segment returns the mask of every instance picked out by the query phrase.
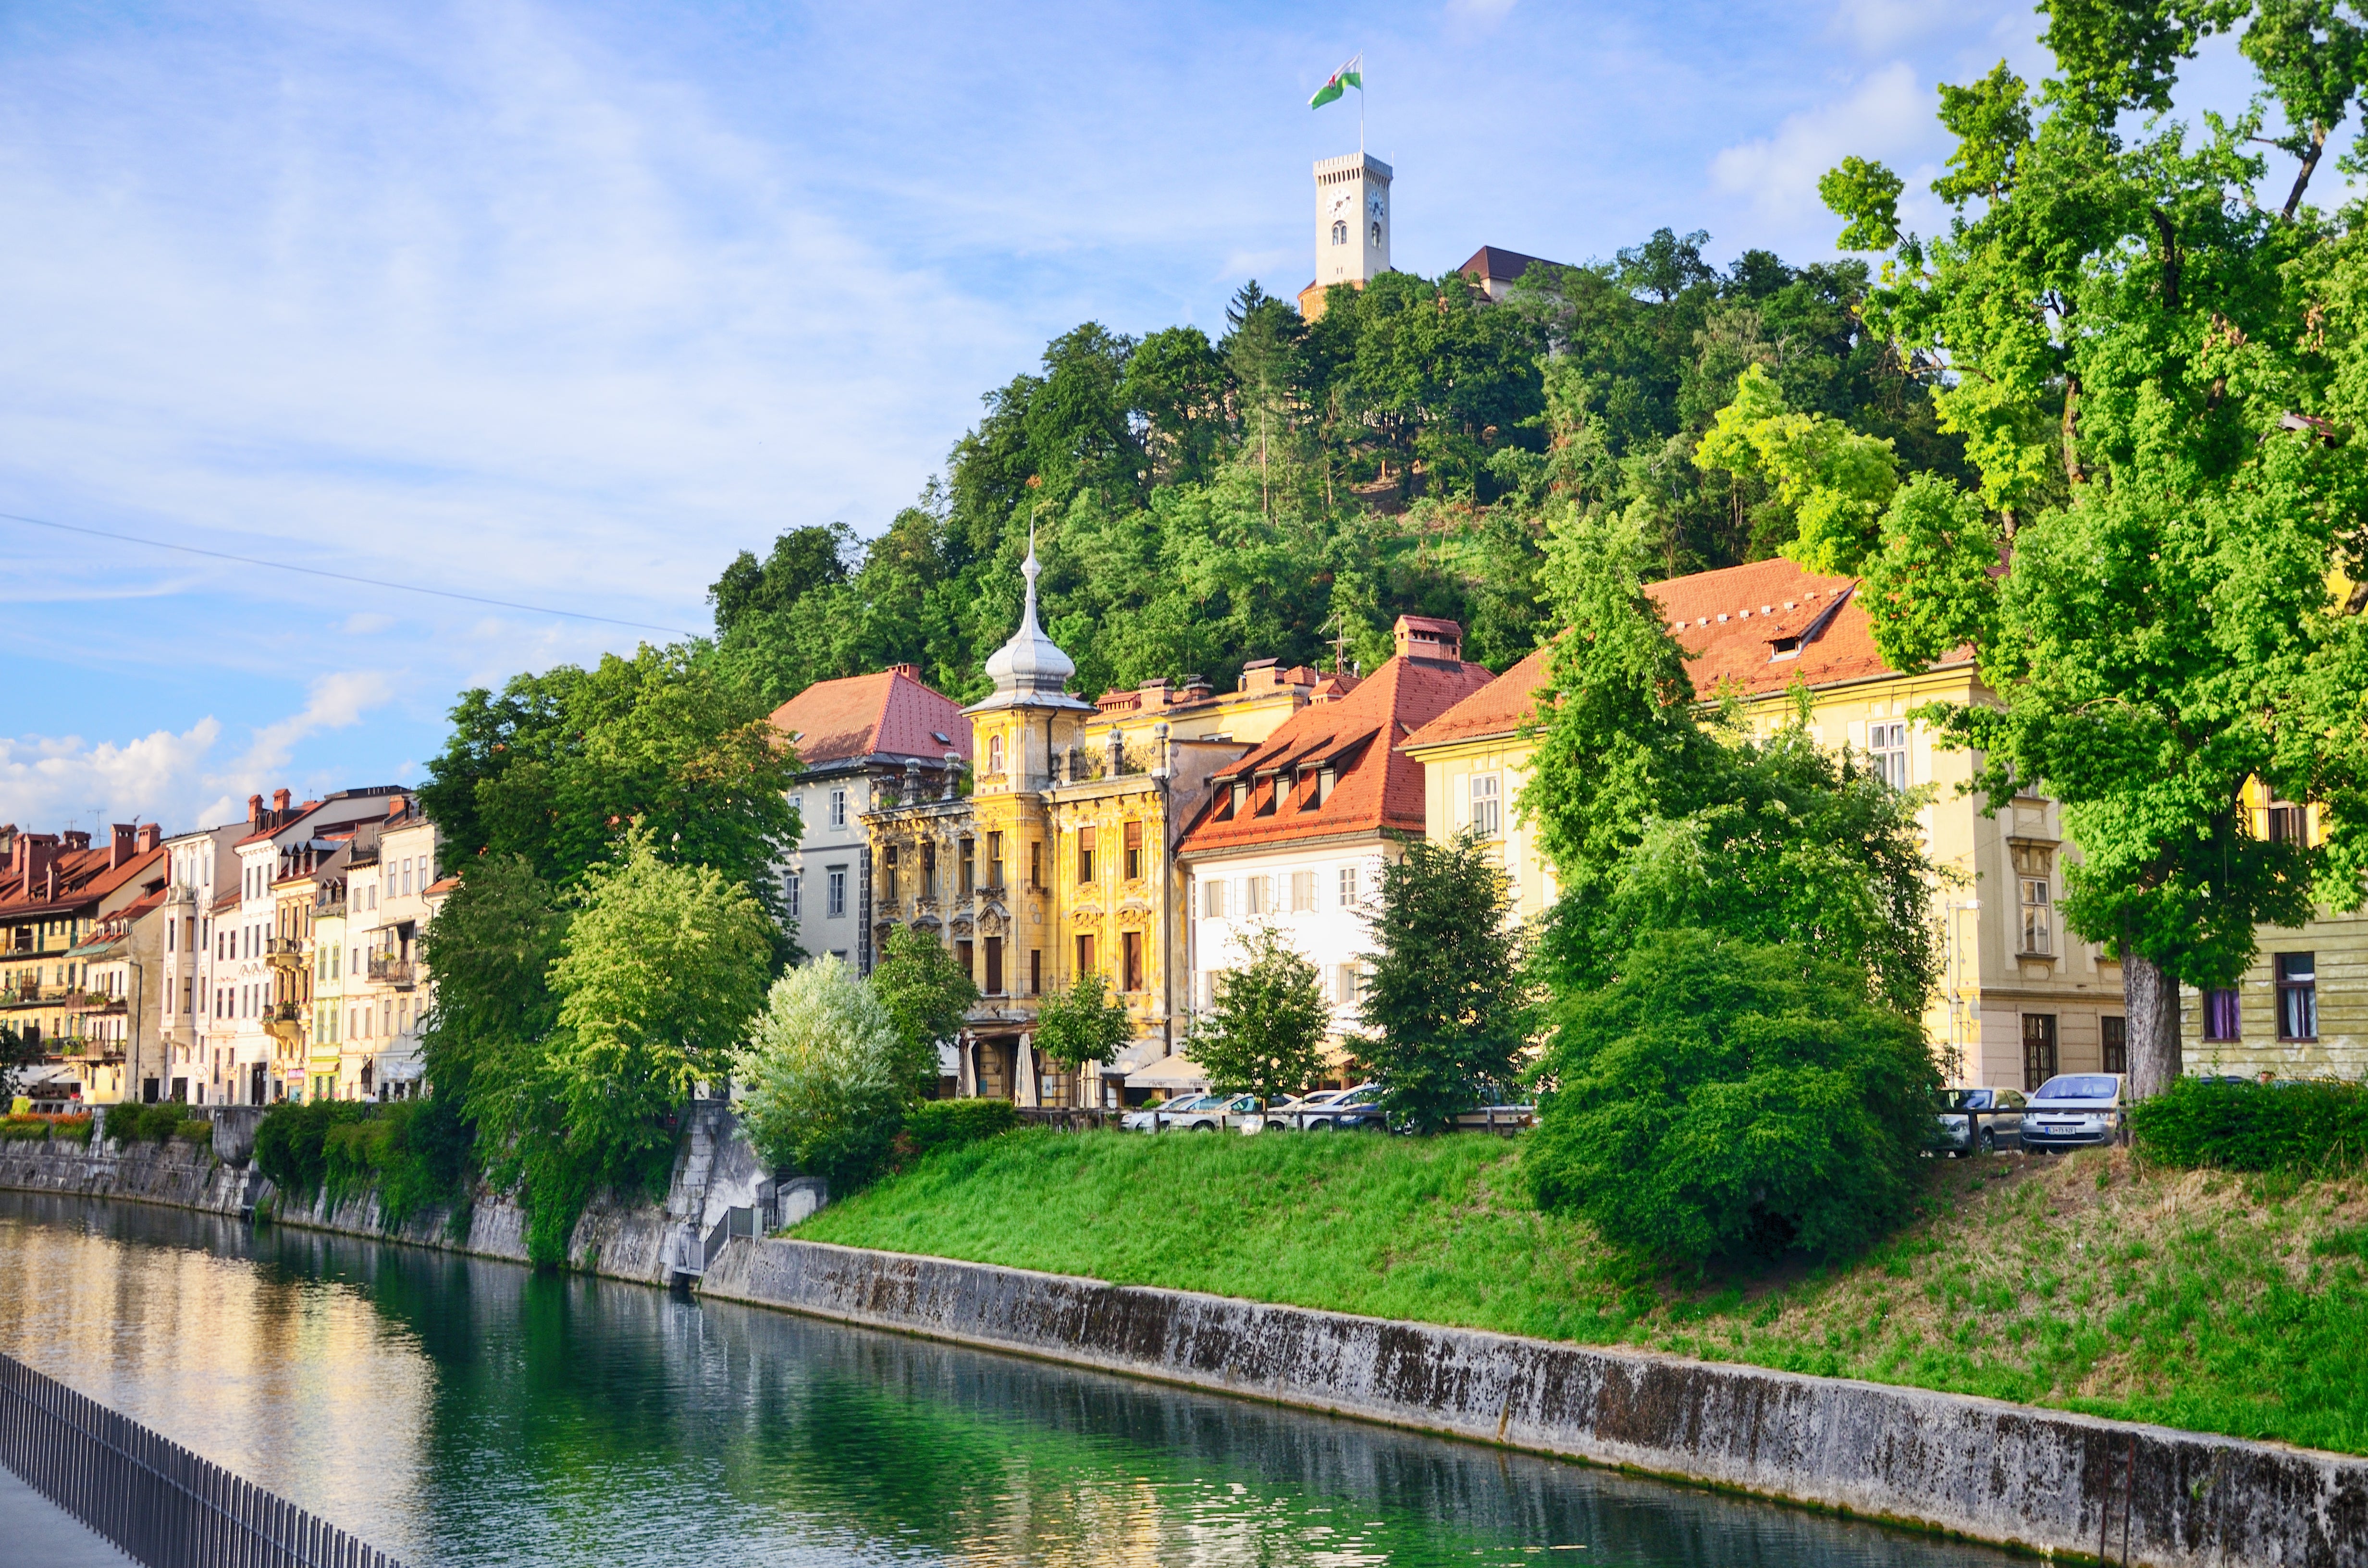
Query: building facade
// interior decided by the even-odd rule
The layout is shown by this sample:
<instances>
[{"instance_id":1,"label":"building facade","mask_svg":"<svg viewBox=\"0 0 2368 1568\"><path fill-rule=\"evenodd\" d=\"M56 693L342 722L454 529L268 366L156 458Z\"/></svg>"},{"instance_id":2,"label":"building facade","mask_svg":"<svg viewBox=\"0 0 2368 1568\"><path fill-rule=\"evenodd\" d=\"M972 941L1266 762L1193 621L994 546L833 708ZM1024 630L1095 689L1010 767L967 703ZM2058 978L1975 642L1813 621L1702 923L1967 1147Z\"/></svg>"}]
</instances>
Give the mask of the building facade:
<instances>
[{"instance_id":1,"label":"building facade","mask_svg":"<svg viewBox=\"0 0 2368 1568\"><path fill-rule=\"evenodd\" d=\"M801 822L800 843L783 860L780 872L782 899L802 946L811 953L831 953L867 975L877 960L873 869L864 819L876 801L904 793L908 772L919 778L923 792L958 778L972 762L972 722L954 701L923 684L916 665L897 664L882 673L817 682L775 710L770 720L791 743L803 768L791 795Z\"/></svg>"},{"instance_id":2,"label":"building facade","mask_svg":"<svg viewBox=\"0 0 2368 1568\"><path fill-rule=\"evenodd\" d=\"M91 834L76 831L50 835L19 831L13 824L0 828L0 1020L40 1049L51 1079L71 1084L68 1097L119 1097L129 1069L130 1029L115 1029L116 1004L95 987L93 965L130 963L131 954L98 938L101 927L130 907L163 891L165 871L160 833L154 825L116 824L104 844L94 845Z\"/></svg>"}]
</instances>

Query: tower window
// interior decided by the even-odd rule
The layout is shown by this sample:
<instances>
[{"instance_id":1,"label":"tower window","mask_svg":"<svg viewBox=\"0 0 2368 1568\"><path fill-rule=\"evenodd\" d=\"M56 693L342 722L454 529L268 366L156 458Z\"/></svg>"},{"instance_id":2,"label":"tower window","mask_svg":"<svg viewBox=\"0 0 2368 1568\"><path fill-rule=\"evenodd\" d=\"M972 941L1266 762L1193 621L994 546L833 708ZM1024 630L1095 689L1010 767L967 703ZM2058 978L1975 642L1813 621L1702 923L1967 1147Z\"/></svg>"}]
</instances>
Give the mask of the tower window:
<instances>
[{"instance_id":1,"label":"tower window","mask_svg":"<svg viewBox=\"0 0 2368 1568\"><path fill-rule=\"evenodd\" d=\"M1000 775L1004 770L1004 736L996 733L988 738L988 773Z\"/></svg>"},{"instance_id":2,"label":"tower window","mask_svg":"<svg viewBox=\"0 0 2368 1568\"><path fill-rule=\"evenodd\" d=\"M1379 248L1382 244L1382 225L1378 221L1371 224L1371 244L1372 247Z\"/></svg>"},{"instance_id":3,"label":"tower window","mask_svg":"<svg viewBox=\"0 0 2368 1568\"><path fill-rule=\"evenodd\" d=\"M1336 245L1343 245L1347 243L1348 228L1344 220L1336 220L1332 225L1331 243Z\"/></svg>"}]
</instances>

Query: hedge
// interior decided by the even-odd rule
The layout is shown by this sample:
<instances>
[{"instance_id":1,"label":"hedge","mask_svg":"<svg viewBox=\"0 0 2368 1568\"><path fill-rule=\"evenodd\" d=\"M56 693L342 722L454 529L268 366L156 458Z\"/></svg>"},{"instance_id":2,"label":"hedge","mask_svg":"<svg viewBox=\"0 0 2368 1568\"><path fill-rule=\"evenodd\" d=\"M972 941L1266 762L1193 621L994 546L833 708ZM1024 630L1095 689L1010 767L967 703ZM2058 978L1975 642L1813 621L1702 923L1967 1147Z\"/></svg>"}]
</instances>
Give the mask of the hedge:
<instances>
[{"instance_id":1,"label":"hedge","mask_svg":"<svg viewBox=\"0 0 2368 1568\"><path fill-rule=\"evenodd\" d=\"M2142 1154L2168 1165L2189 1167L2209 1166L2239 1171L2334 1175L2359 1168L2368 1155L2368 1085L2331 1080L2275 1084L2211 1082L2191 1075L2131 1108L2130 1120L2135 1142Z\"/></svg>"},{"instance_id":2,"label":"hedge","mask_svg":"<svg viewBox=\"0 0 2368 1568\"><path fill-rule=\"evenodd\" d=\"M905 1110L896 1151L900 1165L939 1150L956 1148L984 1141L1009 1131L1018 1124L1015 1106L1008 1100L985 1098L923 1100Z\"/></svg>"},{"instance_id":3,"label":"hedge","mask_svg":"<svg viewBox=\"0 0 2368 1568\"><path fill-rule=\"evenodd\" d=\"M449 1100L433 1098L389 1103L324 1101L276 1106L257 1125L256 1162L281 1190L301 1199L324 1189L335 1201L374 1187L379 1195L381 1225L393 1231L424 1209L459 1204L466 1198L471 1177L472 1135Z\"/></svg>"},{"instance_id":4,"label":"hedge","mask_svg":"<svg viewBox=\"0 0 2368 1568\"><path fill-rule=\"evenodd\" d=\"M105 1108L105 1134L113 1141L131 1142L145 1139L162 1142L176 1136L192 1142L211 1140L212 1124L204 1119L189 1118L183 1104L169 1101L150 1105L128 1102Z\"/></svg>"}]
</instances>

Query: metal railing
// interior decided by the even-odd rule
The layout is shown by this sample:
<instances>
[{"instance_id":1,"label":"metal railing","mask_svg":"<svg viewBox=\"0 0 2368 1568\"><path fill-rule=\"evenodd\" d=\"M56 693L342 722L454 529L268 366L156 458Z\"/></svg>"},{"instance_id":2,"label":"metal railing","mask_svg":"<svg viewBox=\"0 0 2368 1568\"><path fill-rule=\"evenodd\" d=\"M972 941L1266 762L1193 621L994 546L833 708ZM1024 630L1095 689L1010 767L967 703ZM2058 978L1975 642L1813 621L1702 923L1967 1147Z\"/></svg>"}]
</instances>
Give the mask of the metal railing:
<instances>
[{"instance_id":1,"label":"metal railing","mask_svg":"<svg viewBox=\"0 0 2368 1568\"><path fill-rule=\"evenodd\" d=\"M371 953L367 958L367 978L372 982L390 983L399 988L409 988L414 983L414 966L412 960L386 954Z\"/></svg>"},{"instance_id":2,"label":"metal railing","mask_svg":"<svg viewBox=\"0 0 2368 1568\"><path fill-rule=\"evenodd\" d=\"M397 1568L389 1556L6 1355L0 1353L0 1461L42 1495L149 1568Z\"/></svg>"}]
</instances>

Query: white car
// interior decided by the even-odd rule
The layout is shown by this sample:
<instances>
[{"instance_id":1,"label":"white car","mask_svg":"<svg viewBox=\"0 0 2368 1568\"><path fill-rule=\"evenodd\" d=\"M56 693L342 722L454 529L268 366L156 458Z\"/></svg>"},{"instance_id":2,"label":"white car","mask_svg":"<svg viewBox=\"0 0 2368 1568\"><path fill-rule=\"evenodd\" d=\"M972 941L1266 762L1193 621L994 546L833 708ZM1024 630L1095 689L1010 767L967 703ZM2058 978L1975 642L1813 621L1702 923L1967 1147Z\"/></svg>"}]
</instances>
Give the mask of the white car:
<instances>
[{"instance_id":1,"label":"white car","mask_svg":"<svg viewBox=\"0 0 2368 1568\"><path fill-rule=\"evenodd\" d=\"M1343 1090L1319 1090L1280 1102L1269 1108L1268 1118L1269 1126L1278 1131L1298 1130L1304 1118L1313 1112L1335 1102L1349 1091Z\"/></svg>"},{"instance_id":2,"label":"white car","mask_svg":"<svg viewBox=\"0 0 2368 1568\"><path fill-rule=\"evenodd\" d=\"M1160 1131L1164 1124L1163 1118L1171 1113L1178 1113L1212 1096L1202 1095L1188 1095L1174 1097L1154 1106L1148 1106L1125 1112L1121 1119L1121 1129L1126 1131L1154 1132Z\"/></svg>"},{"instance_id":3,"label":"white car","mask_svg":"<svg viewBox=\"0 0 2368 1568\"><path fill-rule=\"evenodd\" d=\"M1265 1123L1264 1102L1253 1095L1209 1096L1163 1108L1159 1117L1165 1130L1201 1131L1214 1131L1231 1129L1252 1134L1262 1130Z\"/></svg>"},{"instance_id":4,"label":"white car","mask_svg":"<svg viewBox=\"0 0 2368 1568\"><path fill-rule=\"evenodd\" d=\"M1325 1105L1293 1117L1292 1125L1307 1131L1331 1131L1355 1130L1379 1131L1386 1130L1386 1121L1380 1103L1383 1092L1378 1085L1367 1083L1343 1092Z\"/></svg>"},{"instance_id":5,"label":"white car","mask_svg":"<svg viewBox=\"0 0 2368 1568\"><path fill-rule=\"evenodd\" d=\"M2059 1074L2047 1080L2032 1096L2023 1109L2020 1129L2022 1146L2027 1150L2102 1145L2115 1142L2124 1124L2124 1076L2119 1074L2081 1073Z\"/></svg>"}]
</instances>

